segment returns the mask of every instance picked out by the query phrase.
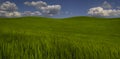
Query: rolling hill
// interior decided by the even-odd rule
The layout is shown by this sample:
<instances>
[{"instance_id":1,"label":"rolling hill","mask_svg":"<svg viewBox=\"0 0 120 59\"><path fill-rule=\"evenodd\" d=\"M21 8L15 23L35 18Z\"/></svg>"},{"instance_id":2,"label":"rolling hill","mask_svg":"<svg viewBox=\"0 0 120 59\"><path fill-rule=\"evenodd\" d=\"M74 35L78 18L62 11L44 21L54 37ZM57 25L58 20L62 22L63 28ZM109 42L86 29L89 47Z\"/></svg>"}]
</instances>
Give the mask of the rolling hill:
<instances>
[{"instance_id":1,"label":"rolling hill","mask_svg":"<svg viewBox=\"0 0 120 59\"><path fill-rule=\"evenodd\" d=\"M0 59L120 59L120 18L102 18L84 17L75 17L60 19L49 18L37 17L23 17L21 18L0 18Z\"/></svg>"}]
</instances>

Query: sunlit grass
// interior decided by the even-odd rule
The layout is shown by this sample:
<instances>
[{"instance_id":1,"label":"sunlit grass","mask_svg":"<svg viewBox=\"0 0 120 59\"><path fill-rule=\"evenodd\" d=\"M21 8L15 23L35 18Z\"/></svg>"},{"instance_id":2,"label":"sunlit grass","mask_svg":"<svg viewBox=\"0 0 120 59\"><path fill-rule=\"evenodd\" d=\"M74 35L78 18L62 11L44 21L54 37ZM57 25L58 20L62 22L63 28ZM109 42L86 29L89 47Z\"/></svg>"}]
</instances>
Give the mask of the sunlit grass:
<instances>
[{"instance_id":1,"label":"sunlit grass","mask_svg":"<svg viewBox=\"0 0 120 59\"><path fill-rule=\"evenodd\" d=\"M0 59L120 59L120 26L120 22L119 18L113 19L96 18L86 17L77 17L62 19L54 19L34 17L24 17L22 18L7 18L9 19L4 18L0 18Z\"/></svg>"}]
</instances>

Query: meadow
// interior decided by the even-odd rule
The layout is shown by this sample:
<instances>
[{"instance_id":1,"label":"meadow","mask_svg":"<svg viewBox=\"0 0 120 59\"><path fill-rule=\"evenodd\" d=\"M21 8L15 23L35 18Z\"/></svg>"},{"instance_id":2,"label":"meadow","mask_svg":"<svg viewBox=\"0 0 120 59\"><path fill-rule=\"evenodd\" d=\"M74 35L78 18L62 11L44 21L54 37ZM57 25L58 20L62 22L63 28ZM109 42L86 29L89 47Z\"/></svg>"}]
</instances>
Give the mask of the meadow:
<instances>
[{"instance_id":1,"label":"meadow","mask_svg":"<svg viewBox=\"0 0 120 59\"><path fill-rule=\"evenodd\" d=\"M53 18L34 17L30 17L14 18L0 18L0 59L120 59L120 18L102 18L86 17L82 16L84 17L74 17L61 19Z\"/></svg>"}]
</instances>

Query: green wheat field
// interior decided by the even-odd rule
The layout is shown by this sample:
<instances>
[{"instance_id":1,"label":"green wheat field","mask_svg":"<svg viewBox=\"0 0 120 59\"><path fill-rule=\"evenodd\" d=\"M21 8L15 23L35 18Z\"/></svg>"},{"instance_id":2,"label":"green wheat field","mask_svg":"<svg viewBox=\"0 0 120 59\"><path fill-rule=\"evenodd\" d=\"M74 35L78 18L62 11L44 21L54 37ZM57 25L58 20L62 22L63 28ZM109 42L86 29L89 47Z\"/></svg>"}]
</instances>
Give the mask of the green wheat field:
<instances>
[{"instance_id":1,"label":"green wheat field","mask_svg":"<svg viewBox=\"0 0 120 59\"><path fill-rule=\"evenodd\" d=\"M35 17L31 17L13 18L0 18L0 59L120 59L120 18L100 18L86 17L82 16L84 17L74 17L61 19L55 18L51 18Z\"/></svg>"}]
</instances>

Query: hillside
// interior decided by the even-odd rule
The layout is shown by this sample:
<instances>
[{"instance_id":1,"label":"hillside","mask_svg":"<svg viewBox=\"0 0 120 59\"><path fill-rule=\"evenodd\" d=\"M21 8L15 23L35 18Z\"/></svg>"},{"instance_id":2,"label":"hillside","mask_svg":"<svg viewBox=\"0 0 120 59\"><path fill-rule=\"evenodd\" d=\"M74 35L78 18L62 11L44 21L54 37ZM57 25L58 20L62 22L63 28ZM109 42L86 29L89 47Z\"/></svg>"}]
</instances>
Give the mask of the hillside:
<instances>
[{"instance_id":1,"label":"hillside","mask_svg":"<svg viewBox=\"0 0 120 59\"><path fill-rule=\"evenodd\" d=\"M0 59L120 59L120 26L120 18L101 18L83 17L76 17L61 19L46 18L38 17L24 17L20 18L0 18Z\"/></svg>"}]
</instances>

